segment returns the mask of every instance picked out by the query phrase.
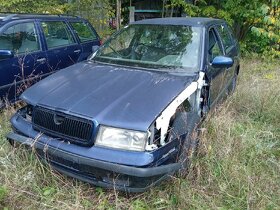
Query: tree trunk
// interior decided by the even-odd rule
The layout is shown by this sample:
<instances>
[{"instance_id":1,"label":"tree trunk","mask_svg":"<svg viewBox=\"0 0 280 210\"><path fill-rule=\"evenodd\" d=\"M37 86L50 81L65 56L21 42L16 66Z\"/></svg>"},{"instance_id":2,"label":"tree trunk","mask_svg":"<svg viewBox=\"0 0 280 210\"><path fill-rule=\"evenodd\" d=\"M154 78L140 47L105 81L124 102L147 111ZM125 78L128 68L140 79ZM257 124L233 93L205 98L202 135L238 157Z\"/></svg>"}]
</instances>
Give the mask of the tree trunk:
<instances>
[{"instance_id":1,"label":"tree trunk","mask_svg":"<svg viewBox=\"0 0 280 210\"><path fill-rule=\"evenodd\" d=\"M116 24L117 30L119 30L121 25L121 0L116 0Z\"/></svg>"},{"instance_id":2,"label":"tree trunk","mask_svg":"<svg viewBox=\"0 0 280 210\"><path fill-rule=\"evenodd\" d=\"M166 0L163 0L162 9L162 18L165 17L165 12Z\"/></svg>"},{"instance_id":3,"label":"tree trunk","mask_svg":"<svg viewBox=\"0 0 280 210\"><path fill-rule=\"evenodd\" d=\"M174 6L172 4L171 8L171 12L170 17L173 17L174 10Z\"/></svg>"},{"instance_id":4,"label":"tree trunk","mask_svg":"<svg viewBox=\"0 0 280 210\"><path fill-rule=\"evenodd\" d=\"M233 28L234 32L235 35L238 40L239 41L243 41L246 37L248 33L249 32L252 25L253 24L247 23L234 22Z\"/></svg>"}]
</instances>

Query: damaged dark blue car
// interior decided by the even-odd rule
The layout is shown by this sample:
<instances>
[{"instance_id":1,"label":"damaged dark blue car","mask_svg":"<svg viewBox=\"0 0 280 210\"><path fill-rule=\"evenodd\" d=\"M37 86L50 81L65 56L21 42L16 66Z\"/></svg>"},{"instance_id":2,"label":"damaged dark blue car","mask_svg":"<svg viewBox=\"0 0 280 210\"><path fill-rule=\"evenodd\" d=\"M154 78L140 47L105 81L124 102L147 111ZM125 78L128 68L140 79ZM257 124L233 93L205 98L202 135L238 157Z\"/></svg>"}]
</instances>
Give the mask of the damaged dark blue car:
<instances>
[{"instance_id":1,"label":"damaged dark blue car","mask_svg":"<svg viewBox=\"0 0 280 210\"><path fill-rule=\"evenodd\" d=\"M223 20L204 18L166 18L138 21L128 26L116 33L107 41L86 61L74 65L58 72L41 81L25 91L20 97L27 105L18 111L11 119L13 130L7 137L10 142L30 145L45 160L55 169L67 175L102 187L113 188L130 192L139 192L145 190L177 172L185 169L189 164L191 155L197 144L196 130L198 125L210 109L227 95L234 91L239 70L239 56L238 43L234 38L229 27Z\"/></svg>"}]
</instances>

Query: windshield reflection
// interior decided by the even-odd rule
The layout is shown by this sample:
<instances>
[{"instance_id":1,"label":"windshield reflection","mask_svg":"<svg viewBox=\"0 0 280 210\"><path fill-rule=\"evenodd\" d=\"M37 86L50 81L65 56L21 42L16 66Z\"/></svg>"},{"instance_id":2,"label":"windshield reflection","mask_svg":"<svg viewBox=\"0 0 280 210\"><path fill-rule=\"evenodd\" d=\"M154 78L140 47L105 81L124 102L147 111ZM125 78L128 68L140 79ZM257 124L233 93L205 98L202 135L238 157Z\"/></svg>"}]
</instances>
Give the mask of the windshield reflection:
<instances>
[{"instance_id":1,"label":"windshield reflection","mask_svg":"<svg viewBox=\"0 0 280 210\"><path fill-rule=\"evenodd\" d=\"M190 72L197 71L199 60L201 33L201 28L197 27L185 26L161 25L131 25L111 37L98 51L94 59L98 61L115 64L137 67L150 68L160 70L162 69L170 71L180 69L180 71L184 70Z\"/></svg>"}]
</instances>

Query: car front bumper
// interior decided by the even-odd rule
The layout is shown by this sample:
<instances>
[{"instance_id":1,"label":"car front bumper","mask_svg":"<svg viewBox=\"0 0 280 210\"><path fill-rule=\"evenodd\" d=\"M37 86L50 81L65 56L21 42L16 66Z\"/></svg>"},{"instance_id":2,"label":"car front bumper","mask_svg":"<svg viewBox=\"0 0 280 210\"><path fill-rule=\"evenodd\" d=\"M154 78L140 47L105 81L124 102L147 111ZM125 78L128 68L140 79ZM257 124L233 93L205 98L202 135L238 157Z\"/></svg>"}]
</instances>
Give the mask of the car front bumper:
<instances>
[{"instance_id":1,"label":"car front bumper","mask_svg":"<svg viewBox=\"0 0 280 210\"><path fill-rule=\"evenodd\" d=\"M27 145L35 149L35 150L40 157L49 163L56 170L68 176L105 188L112 188L128 192L142 192L155 185L169 176L181 168L181 163L173 163L165 165L150 167L137 167L119 164L103 161L74 154L68 152L41 142L37 139L33 139L17 133L16 132L12 132L7 135L7 139L22 144Z\"/></svg>"}]
</instances>

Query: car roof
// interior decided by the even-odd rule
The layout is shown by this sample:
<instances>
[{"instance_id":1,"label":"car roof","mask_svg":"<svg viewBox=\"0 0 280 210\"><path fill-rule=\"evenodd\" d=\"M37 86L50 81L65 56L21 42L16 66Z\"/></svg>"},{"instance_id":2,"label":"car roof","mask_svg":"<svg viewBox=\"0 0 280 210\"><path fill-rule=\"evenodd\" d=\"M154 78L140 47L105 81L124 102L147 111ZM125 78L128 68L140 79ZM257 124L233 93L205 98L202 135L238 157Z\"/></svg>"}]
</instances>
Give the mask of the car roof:
<instances>
[{"instance_id":1,"label":"car roof","mask_svg":"<svg viewBox=\"0 0 280 210\"><path fill-rule=\"evenodd\" d=\"M82 18L77 16L63 15L59 15L41 14L20 14L4 13L0 13L0 25L4 23L5 22L13 20L28 19L49 19L49 20L62 18L65 19L74 19L72 20L82 19Z\"/></svg>"},{"instance_id":2,"label":"car roof","mask_svg":"<svg viewBox=\"0 0 280 210\"><path fill-rule=\"evenodd\" d=\"M193 26L198 26L203 27L219 23L223 23L224 21L225 20L211 18L197 17L173 17L169 18L161 18L147 19L134 22L131 24L156 25L174 25Z\"/></svg>"}]
</instances>

